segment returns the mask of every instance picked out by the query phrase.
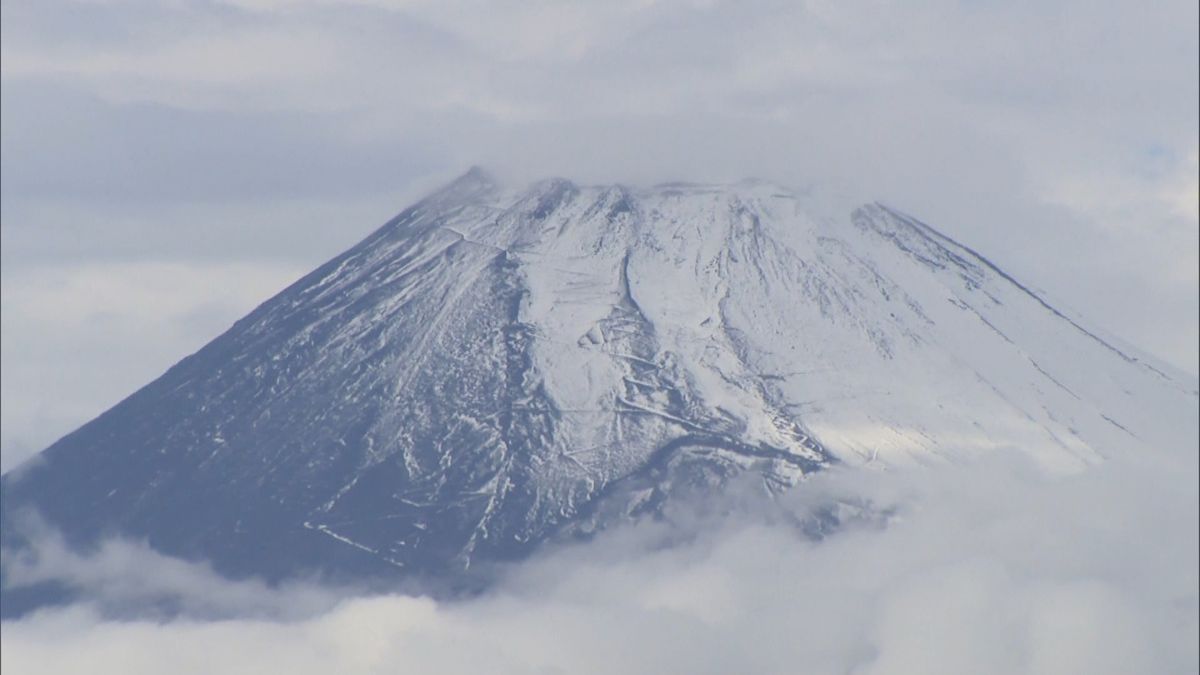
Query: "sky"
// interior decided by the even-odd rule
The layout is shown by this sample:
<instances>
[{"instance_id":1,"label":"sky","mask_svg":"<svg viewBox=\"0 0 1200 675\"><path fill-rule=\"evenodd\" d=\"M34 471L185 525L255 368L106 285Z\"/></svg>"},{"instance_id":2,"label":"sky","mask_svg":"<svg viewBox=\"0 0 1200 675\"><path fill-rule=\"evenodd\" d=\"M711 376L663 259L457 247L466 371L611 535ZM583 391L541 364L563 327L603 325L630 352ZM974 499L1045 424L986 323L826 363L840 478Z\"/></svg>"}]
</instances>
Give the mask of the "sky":
<instances>
[{"instance_id":1,"label":"sky","mask_svg":"<svg viewBox=\"0 0 1200 675\"><path fill-rule=\"evenodd\" d=\"M445 0L4 0L0 8L2 352L0 459L5 470L110 406L216 335L275 291L353 243L424 193L478 163L515 182L562 175L583 182L727 181L756 176L797 185L834 186L897 206L970 245L1088 322L1195 376L1198 368L1197 231L1197 10L1195 2L990 2L623 0L592 2Z\"/></svg>"}]
</instances>

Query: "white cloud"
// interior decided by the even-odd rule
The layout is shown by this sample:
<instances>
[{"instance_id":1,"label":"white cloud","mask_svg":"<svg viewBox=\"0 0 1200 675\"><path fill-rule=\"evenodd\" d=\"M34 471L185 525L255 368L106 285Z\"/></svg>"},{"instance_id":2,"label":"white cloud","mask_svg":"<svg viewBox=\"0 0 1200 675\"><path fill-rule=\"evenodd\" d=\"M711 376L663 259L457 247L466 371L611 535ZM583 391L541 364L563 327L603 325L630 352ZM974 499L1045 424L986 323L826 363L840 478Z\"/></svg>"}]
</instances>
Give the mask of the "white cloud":
<instances>
[{"instance_id":1,"label":"white cloud","mask_svg":"<svg viewBox=\"0 0 1200 675\"><path fill-rule=\"evenodd\" d=\"M1194 221L1200 221L1200 149L1193 147L1175 175L1169 177L1162 188L1160 195L1178 214Z\"/></svg>"},{"instance_id":2,"label":"white cloud","mask_svg":"<svg viewBox=\"0 0 1200 675\"><path fill-rule=\"evenodd\" d=\"M204 621L186 617L163 623L105 619L87 605L41 613L3 627L3 666L17 672L171 672L710 673L853 673L857 675L964 673L1193 673L1198 664L1197 456L1150 455L1113 461L1076 475L1049 477L1013 456L976 464L900 473L836 472L815 478L790 494L788 508L802 515L834 501L869 504L886 519L846 517L843 529L818 542L800 537L783 521L763 514L704 519L674 529L651 525L616 531L587 544L549 552L513 569L497 588L480 598L450 602L400 596L359 597L311 614ZM213 597L240 597L233 605L297 607L279 600L287 593L235 584L225 593L214 593L204 584L174 584L185 596L200 588ZM142 563L101 554L96 566L134 578L165 568L161 559ZM54 568L84 587L122 588L105 575L85 574L74 558Z\"/></svg>"},{"instance_id":3,"label":"white cloud","mask_svg":"<svg viewBox=\"0 0 1200 675\"><path fill-rule=\"evenodd\" d=\"M278 586L270 586L256 580L232 581L222 578L204 563L192 563L158 554L143 542L108 540L86 555L70 549L57 534L48 530L34 517L18 526L35 540L34 551L23 551L19 554L4 554L6 584L25 586L55 580L87 591L90 602L113 611L135 607L153 613L160 602L165 604L164 612L179 612L194 618L223 619L268 618L274 620L286 620L330 611L339 598L353 593L350 588L326 588L297 581Z\"/></svg>"}]
</instances>

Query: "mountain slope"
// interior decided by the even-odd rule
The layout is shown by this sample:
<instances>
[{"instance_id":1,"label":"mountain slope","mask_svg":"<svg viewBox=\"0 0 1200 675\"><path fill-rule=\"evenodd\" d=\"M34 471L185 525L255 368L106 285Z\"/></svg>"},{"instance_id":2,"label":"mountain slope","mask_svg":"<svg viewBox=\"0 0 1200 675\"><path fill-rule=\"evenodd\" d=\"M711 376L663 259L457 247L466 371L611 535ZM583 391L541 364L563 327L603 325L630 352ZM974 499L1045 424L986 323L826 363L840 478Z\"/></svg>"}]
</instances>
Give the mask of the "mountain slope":
<instances>
[{"instance_id":1,"label":"mountain slope","mask_svg":"<svg viewBox=\"0 0 1200 675\"><path fill-rule=\"evenodd\" d=\"M34 509L77 545L111 534L144 537L163 553L210 560L224 573L279 578L317 568L353 575L391 573L444 576L478 561L515 557L557 530L602 526L608 519L657 510L676 495L750 472L775 492L832 462L872 465L936 461L999 448L1018 448L1049 467L1071 469L1119 452L1153 452L1196 443L1196 384L1086 329L967 248L887 205L832 208L812 196L760 182L728 186L582 187L560 179L509 191L474 169L259 307L218 338L101 416L54 444L32 462L3 477L4 546L19 549L18 513Z\"/></svg>"}]
</instances>

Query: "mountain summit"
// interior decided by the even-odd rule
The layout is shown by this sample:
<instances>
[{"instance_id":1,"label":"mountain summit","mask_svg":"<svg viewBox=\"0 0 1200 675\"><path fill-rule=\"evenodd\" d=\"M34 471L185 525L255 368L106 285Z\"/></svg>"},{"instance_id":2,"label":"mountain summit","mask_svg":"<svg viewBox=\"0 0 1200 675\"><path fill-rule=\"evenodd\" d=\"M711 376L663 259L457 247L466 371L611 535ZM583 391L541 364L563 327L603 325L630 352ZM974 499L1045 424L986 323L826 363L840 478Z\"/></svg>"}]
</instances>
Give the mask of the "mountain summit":
<instances>
[{"instance_id":1,"label":"mountain summit","mask_svg":"<svg viewBox=\"0 0 1200 675\"><path fill-rule=\"evenodd\" d=\"M482 561L516 557L557 531L600 527L612 520L658 511L678 494L749 476L778 493L831 463L884 466L1016 448L1049 467L1071 469L1119 452L1151 452L1195 442L1195 384L1074 320L970 249L896 209L876 203L838 210L810 195L760 181L734 185L584 186L553 179L512 191L473 169L277 295L151 383L2 479L4 547L23 547L14 518L34 510L76 546L113 534L141 538L163 553L210 561L223 573L278 578L317 569L353 574L447 575Z\"/></svg>"}]
</instances>

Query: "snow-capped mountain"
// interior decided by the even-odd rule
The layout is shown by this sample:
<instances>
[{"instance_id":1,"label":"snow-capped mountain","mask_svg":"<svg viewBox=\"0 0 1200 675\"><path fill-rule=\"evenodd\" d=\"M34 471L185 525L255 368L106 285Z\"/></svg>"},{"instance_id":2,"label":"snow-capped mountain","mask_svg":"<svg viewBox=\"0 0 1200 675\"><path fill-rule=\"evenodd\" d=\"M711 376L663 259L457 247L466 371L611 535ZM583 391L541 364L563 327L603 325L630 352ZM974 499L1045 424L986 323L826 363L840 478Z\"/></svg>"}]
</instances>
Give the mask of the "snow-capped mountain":
<instances>
[{"instance_id":1,"label":"snow-capped mountain","mask_svg":"<svg viewBox=\"0 0 1200 675\"><path fill-rule=\"evenodd\" d=\"M22 546L14 518L29 507L79 545L113 533L146 539L162 553L211 560L220 571L277 578L312 569L443 575L481 561L515 557L556 531L587 528L659 508L677 493L719 484L734 476L758 476L768 491L782 491L830 463L875 466L954 459L997 449L1017 449L1053 470L1079 467L1116 453L1156 452L1197 443L1197 384L1070 317L975 253L901 211L876 203L853 206L758 181L733 185L581 186L557 179L512 191L473 169L259 307L210 344L3 479L4 546Z\"/></svg>"}]
</instances>

